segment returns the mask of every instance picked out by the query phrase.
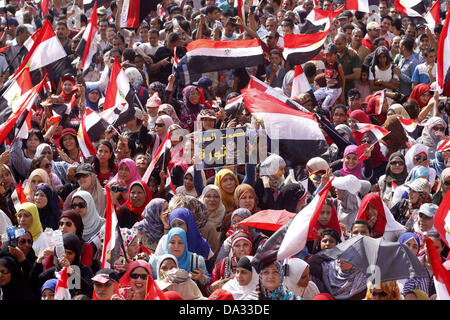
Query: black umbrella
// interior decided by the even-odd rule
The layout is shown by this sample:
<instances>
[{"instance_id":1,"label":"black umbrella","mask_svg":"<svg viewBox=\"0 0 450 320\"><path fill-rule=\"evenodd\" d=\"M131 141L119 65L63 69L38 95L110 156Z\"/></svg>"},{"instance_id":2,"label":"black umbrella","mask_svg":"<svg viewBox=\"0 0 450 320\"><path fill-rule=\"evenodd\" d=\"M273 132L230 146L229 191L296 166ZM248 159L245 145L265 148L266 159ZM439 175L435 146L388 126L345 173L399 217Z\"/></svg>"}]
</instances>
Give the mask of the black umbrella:
<instances>
[{"instance_id":1,"label":"black umbrella","mask_svg":"<svg viewBox=\"0 0 450 320\"><path fill-rule=\"evenodd\" d=\"M387 241L381 238L376 239L366 236L359 235L351 238L339 244L334 248L323 250L320 254L330 258L342 260L352 264L361 271L367 273L372 282L383 282L403 279L428 277L428 273L415 254L404 244Z\"/></svg>"}]
</instances>

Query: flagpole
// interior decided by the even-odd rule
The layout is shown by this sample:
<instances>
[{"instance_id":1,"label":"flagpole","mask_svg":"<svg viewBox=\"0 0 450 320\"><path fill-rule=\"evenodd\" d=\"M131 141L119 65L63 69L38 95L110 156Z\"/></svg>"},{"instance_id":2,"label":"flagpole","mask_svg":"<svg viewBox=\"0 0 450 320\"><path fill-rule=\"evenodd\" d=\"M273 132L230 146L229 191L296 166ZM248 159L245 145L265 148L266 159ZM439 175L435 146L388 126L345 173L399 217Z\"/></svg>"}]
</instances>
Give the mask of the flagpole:
<instances>
[{"instance_id":1,"label":"flagpole","mask_svg":"<svg viewBox=\"0 0 450 320\"><path fill-rule=\"evenodd\" d=\"M137 100L140 107L141 107L142 111L146 112L146 111L142 105L140 100L137 95L135 91L134 95Z\"/></svg>"}]
</instances>

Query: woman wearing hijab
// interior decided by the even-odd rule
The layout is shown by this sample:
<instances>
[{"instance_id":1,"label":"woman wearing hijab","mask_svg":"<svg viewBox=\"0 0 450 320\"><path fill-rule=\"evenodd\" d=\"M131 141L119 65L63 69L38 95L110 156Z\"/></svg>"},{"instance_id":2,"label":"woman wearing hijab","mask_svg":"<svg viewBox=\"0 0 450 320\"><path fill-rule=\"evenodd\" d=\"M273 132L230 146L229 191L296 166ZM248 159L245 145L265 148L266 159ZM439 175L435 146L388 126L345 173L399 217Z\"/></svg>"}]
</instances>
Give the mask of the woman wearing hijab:
<instances>
[{"instance_id":1,"label":"woman wearing hijab","mask_svg":"<svg viewBox=\"0 0 450 320\"><path fill-rule=\"evenodd\" d=\"M367 275L351 264L343 260L331 259L318 253L309 259L308 261L310 268L311 279L317 286L321 293L329 293L335 300L360 300L365 297L366 287Z\"/></svg>"},{"instance_id":2,"label":"woman wearing hijab","mask_svg":"<svg viewBox=\"0 0 450 320\"><path fill-rule=\"evenodd\" d=\"M194 171L194 167L190 166L186 171L184 174L183 180L183 184L180 186L176 188L176 194L181 194L188 195L196 197L198 197L194 186L193 179ZM202 169L202 173L204 176L204 172ZM206 182L206 177L204 178L205 182Z\"/></svg>"},{"instance_id":3,"label":"woman wearing hijab","mask_svg":"<svg viewBox=\"0 0 450 320\"><path fill-rule=\"evenodd\" d=\"M129 190L130 185L134 182L142 179L138 172L135 162L132 159L126 158L121 160L118 166L118 172L111 180L108 184L109 189L110 188L115 185L125 187ZM115 192L111 190L111 193L113 200L117 205L122 206L128 199L128 191L120 192Z\"/></svg>"},{"instance_id":4,"label":"woman wearing hijab","mask_svg":"<svg viewBox=\"0 0 450 320\"><path fill-rule=\"evenodd\" d=\"M201 94L198 88L192 85L187 85L183 90L183 105L181 110L179 118L181 123L182 123L182 127L190 132L194 132L194 124L200 111L206 108L205 105L201 104L200 101Z\"/></svg>"},{"instance_id":5,"label":"woman wearing hijab","mask_svg":"<svg viewBox=\"0 0 450 320\"><path fill-rule=\"evenodd\" d=\"M62 77L60 82L61 84L61 90L59 96L60 97L62 98L64 103L68 103L71 101L72 97L79 89L79 88L76 81L72 75L68 74L66 74L66 75Z\"/></svg>"},{"instance_id":6,"label":"woman wearing hijab","mask_svg":"<svg viewBox=\"0 0 450 320\"><path fill-rule=\"evenodd\" d=\"M388 49L384 46L379 46L375 51L371 65L369 71L369 78L368 78L370 87L373 92L379 91L385 89L389 89L395 91L398 89L399 82L399 78L393 71L394 66L392 58L390 53Z\"/></svg>"},{"instance_id":7,"label":"woman wearing hijab","mask_svg":"<svg viewBox=\"0 0 450 320\"><path fill-rule=\"evenodd\" d=\"M420 84L416 86L415 86L410 95L408 100L415 100L418 104L421 111L425 106L427 106L430 100L433 96L433 94L431 90L431 87L427 84Z\"/></svg>"},{"instance_id":8,"label":"woman wearing hijab","mask_svg":"<svg viewBox=\"0 0 450 320\"><path fill-rule=\"evenodd\" d=\"M169 104L165 103L163 104L161 104L158 109L158 116L165 115L169 116L172 119L174 123L181 126L181 123L175 110L173 106Z\"/></svg>"},{"instance_id":9,"label":"woman wearing hijab","mask_svg":"<svg viewBox=\"0 0 450 320\"><path fill-rule=\"evenodd\" d=\"M408 181L412 176L414 170L419 170L413 168L418 167L425 167L428 172L427 177L431 185L434 185L436 176L436 170L429 165L429 158L428 154L432 152L429 147L425 146L426 145L420 143L416 143L406 152L405 157L405 161L408 173L412 175L405 180ZM423 171L423 168L419 169Z\"/></svg>"},{"instance_id":10,"label":"woman wearing hijab","mask_svg":"<svg viewBox=\"0 0 450 320\"><path fill-rule=\"evenodd\" d=\"M127 270L129 263L134 260L138 252L138 241L136 232L133 230L125 228L120 228L120 231L123 242L123 247L120 248L120 255L118 259L114 263L113 269L122 276Z\"/></svg>"},{"instance_id":11,"label":"woman wearing hijab","mask_svg":"<svg viewBox=\"0 0 450 320\"><path fill-rule=\"evenodd\" d=\"M218 232L221 232L226 210L221 198L221 192L219 188L215 185L206 185L202 193L199 198L200 201L204 203L207 208L208 212L208 221L211 222Z\"/></svg>"},{"instance_id":12,"label":"woman wearing hijab","mask_svg":"<svg viewBox=\"0 0 450 320\"><path fill-rule=\"evenodd\" d=\"M450 168L445 168L441 173L438 187L436 192L433 196L432 199L432 203L433 203L439 206L444 196L448 190L450 186Z\"/></svg>"},{"instance_id":13,"label":"woman wearing hijab","mask_svg":"<svg viewBox=\"0 0 450 320\"><path fill-rule=\"evenodd\" d=\"M432 117L424 123L424 128L421 137L417 138L417 143L420 143L424 145L429 148L428 155L428 159L434 159L435 155L435 150L437 149L437 145L441 140L445 139L445 132L447 127L447 123L443 119L439 117Z\"/></svg>"},{"instance_id":14,"label":"woman wearing hijab","mask_svg":"<svg viewBox=\"0 0 450 320\"><path fill-rule=\"evenodd\" d=\"M167 200L160 198L155 198L150 201L145 208L142 214L142 220L134 225L133 228L137 233L138 238L142 243L146 247L153 253L155 251L159 241L163 236L169 229L169 225L165 226L162 218L163 213L167 215L168 204Z\"/></svg>"},{"instance_id":15,"label":"woman wearing hijab","mask_svg":"<svg viewBox=\"0 0 450 320\"><path fill-rule=\"evenodd\" d=\"M380 189L380 193L382 200L386 203L388 207L391 207L391 203L394 191L396 187L404 184L408 175L405 158L401 152L395 152L390 155L388 163L386 167L386 173L378 179L378 184Z\"/></svg>"},{"instance_id":16,"label":"woman wearing hijab","mask_svg":"<svg viewBox=\"0 0 450 320\"><path fill-rule=\"evenodd\" d=\"M38 300L25 276L22 272L19 265L16 260L12 257L8 256L2 256L0 259L0 288L2 295L2 300L7 301L32 300Z\"/></svg>"},{"instance_id":17,"label":"woman wearing hijab","mask_svg":"<svg viewBox=\"0 0 450 320\"><path fill-rule=\"evenodd\" d=\"M0 196L0 209L4 214L3 216L5 225L11 223L17 226L17 220L15 216L15 212L16 212L12 198L12 195L15 190L17 186L13 173L10 168L5 164L0 164L0 176L4 178L2 179L4 191ZM9 219L5 219L6 216Z\"/></svg>"},{"instance_id":18,"label":"woman wearing hijab","mask_svg":"<svg viewBox=\"0 0 450 320\"><path fill-rule=\"evenodd\" d=\"M45 254L40 254L31 272L30 279L32 279L32 283L36 284L40 289L47 279L48 280L56 277L54 272L60 272L65 267L67 267L69 277L73 275L76 269L70 267L76 265L79 269L80 283L81 287L79 288L69 289L72 296L82 294L92 297L92 278L94 275L91 269L81 263L81 257L83 248L83 244L76 234L69 233L63 234L63 243L65 251L65 255L61 258L54 257L54 261L55 267L49 269L44 271L43 259L45 258Z\"/></svg>"},{"instance_id":19,"label":"woman wearing hijab","mask_svg":"<svg viewBox=\"0 0 450 320\"><path fill-rule=\"evenodd\" d=\"M275 207L275 202L279 194L280 189L284 181L284 178L286 163L283 158L276 154L272 154L263 161L260 166L260 178L256 180L255 188L256 194L260 195L259 200L259 206L261 210L272 209Z\"/></svg>"},{"instance_id":20,"label":"woman wearing hijab","mask_svg":"<svg viewBox=\"0 0 450 320\"><path fill-rule=\"evenodd\" d=\"M91 83L86 85L86 95L85 99L86 103L86 107L87 107L94 111L98 112L99 108L98 110L99 101L101 97L101 93L100 86L95 83Z\"/></svg>"},{"instance_id":21,"label":"woman wearing hijab","mask_svg":"<svg viewBox=\"0 0 450 320\"><path fill-rule=\"evenodd\" d=\"M383 125L384 128L390 132L380 141L386 150L384 154L388 157L395 152L404 150L408 148L407 144L409 140L405 130L402 124L399 120L397 116L388 116L386 120Z\"/></svg>"},{"instance_id":22,"label":"woman wearing hijab","mask_svg":"<svg viewBox=\"0 0 450 320\"><path fill-rule=\"evenodd\" d=\"M253 256L243 256L238 260L236 267L235 277L226 282L221 288L229 292L233 295L234 300L245 300L245 297L256 289L259 281L259 276L256 270L252 264Z\"/></svg>"},{"instance_id":23,"label":"woman wearing hijab","mask_svg":"<svg viewBox=\"0 0 450 320\"><path fill-rule=\"evenodd\" d=\"M55 293L58 280L56 279L50 279L46 281L41 288L41 300L45 301L50 300L54 300Z\"/></svg>"},{"instance_id":24,"label":"woman wearing hijab","mask_svg":"<svg viewBox=\"0 0 450 320\"><path fill-rule=\"evenodd\" d=\"M252 242L251 235L247 232L241 231L237 231L232 235L231 240L231 250L228 256L222 259L216 263L212 272L211 279L211 283L207 290L208 293L212 293L217 289L219 289L231 278L235 275L238 261L244 256L249 256L252 252Z\"/></svg>"},{"instance_id":25,"label":"woman wearing hijab","mask_svg":"<svg viewBox=\"0 0 450 320\"><path fill-rule=\"evenodd\" d=\"M18 207L16 215L18 223L18 226L27 230L32 234L33 240L33 248L37 256L39 253L47 248L47 241L46 236L43 232L42 225L39 218L39 214L37 206L33 203L25 202Z\"/></svg>"},{"instance_id":26,"label":"woman wearing hijab","mask_svg":"<svg viewBox=\"0 0 450 320\"><path fill-rule=\"evenodd\" d=\"M187 234L184 229L177 227L170 228L164 250L162 254L173 254L177 259L179 268L191 273L192 279L202 286L206 286L210 281L210 277L206 268L205 259L200 255L191 251L188 249L189 243L187 236ZM150 263L155 267L151 270L155 270L154 275L156 275L156 264L157 254L150 256Z\"/></svg>"},{"instance_id":27,"label":"woman wearing hijab","mask_svg":"<svg viewBox=\"0 0 450 320\"><path fill-rule=\"evenodd\" d=\"M320 292L315 283L310 280L310 276L309 265L305 261L298 258L289 258L285 264L286 268L285 281L286 288L292 292L295 296L299 296L305 300L311 300Z\"/></svg>"},{"instance_id":28,"label":"woman wearing hijab","mask_svg":"<svg viewBox=\"0 0 450 320\"><path fill-rule=\"evenodd\" d=\"M353 135L353 133L349 126L346 124L338 124L340 125L336 125L335 129L343 138L347 140L352 144L356 145L357 144ZM329 157L328 161L331 163L337 160L338 160L342 159L344 150L340 149L334 142L329 146Z\"/></svg>"},{"instance_id":29,"label":"woman wearing hijab","mask_svg":"<svg viewBox=\"0 0 450 320\"><path fill-rule=\"evenodd\" d=\"M43 183L50 185L50 180L48 175L46 171L42 169L35 169L29 176L24 187L24 193L27 198L28 201L33 202L35 190L38 184Z\"/></svg>"},{"instance_id":30,"label":"woman wearing hijab","mask_svg":"<svg viewBox=\"0 0 450 320\"><path fill-rule=\"evenodd\" d=\"M340 223L344 224L347 230L351 230L351 227L356 218L357 214L361 201L359 197L362 187L362 181L352 175L348 175L344 177L337 177L333 179L332 184L336 191L337 197L337 213L338 219ZM370 183L368 182L369 186L370 188Z\"/></svg>"},{"instance_id":31,"label":"woman wearing hijab","mask_svg":"<svg viewBox=\"0 0 450 320\"><path fill-rule=\"evenodd\" d=\"M237 208L244 208L249 210L253 213L260 211L258 204L258 198L255 189L250 185L246 183L242 183L236 187L234 194L234 200ZM226 220L229 221L229 219Z\"/></svg>"},{"instance_id":32,"label":"woman wearing hijab","mask_svg":"<svg viewBox=\"0 0 450 320\"><path fill-rule=\"evenodd\" d=\"M132 228L135 223L142 220L142 213L147 205L151 199L150 191L146 183L142 180L138 180L131 183L128 194L128 199L120 209L117 215L119 226L122 228Z\"/></svg>"},{"instance_id":33,"label":"woman wearing hijab","mask_svg":"<svg viewBox=\"0 0 450 320\"><path fill-rule=\"evenodd\" d=\"M399 118L404 119L410 119L410 116L406 110L401 104L397 103L395 103L390 106L387 111L387 116L395 115L396 116Z\"/></svg>"},{"instance_id":34,"label":"woman wearing hijab","mask_svg":"<svg viewBox=\"0 0 450 320\"><path fill-rule=\"evenodd\" d=\"M344 153L342 169L338 170L333 173L336 176L341 177L349 175L353 175L362 180L369 180L372 176L372 163L370 157L370 151L368 151L369 158L365 159L362 163L358 161L357 156L357 150L358 146L354 145L350 145L345 148Z\"/></svg>"},{"instance_id":35,"label":"woman wearing hijab","mask_svg":"<svg viewBox=\"0 0 450 320\"><path fill-rule=\"evenodd\" d=\"M286 210L292 213L298 213L302 209L305 204L307 193L305 189L302 184L298 183L290 183L282 187L275 203L275 210Z\"/></svg>"},{"instance_id":36,"label":"woman wearing hijab","mask_svg":"<svg viewBox=\"0 0 450 320\"><path fill-rule=\"evenodd\" d=\"M405 279L397 280L397 284L399 287L400 291L404 296L408 292L415 290L421 290L428 294L429 288L428 281L423 278L411 278L409 279ZM399 237L398 242L404 244L410 248L413 253L417 256L419 255L419 251L421 247L421 242L419 238L415 233L410 232L406 232Z\"/></svg>"},{"instance_id":37,"label":"woman wearing hijab","mask_svg":"<svg viewBox=\"0 0 450 320\"><path fill-rule=\"evenodd\" d=\"M368 193L362 200L356 219L367 220L371 228L373 238L378 238L382 237L386 240L391 241L397 241L400 235L406 231L404 226L395 220L391 212L384 203L378 193Z\"/></svg>"},{"instance_id":38,"label":"woman wearing hijab","mask_svg":"<svg viewBox=\"0 0 450 320\"><path fill-rule=\"evenodd\" d=\"M293 294L290 290L286 289L284 281L285 279L284 271L282 265L277 261L270 261L272 262L264 263L260 272L259 281L256 289L246 296L244 300L302 300L302 298Z\"/></svg>"},{"instance_id":39,"label":"woman wearing hijab","mask_svg":"<svg viewBox=\"0 0 450 320\"><path fill-rule=\"evenodd\" d=\"M75 192L72 198L72 202L71 207L81 215L84 228L83 233L83 241L89 241L98 234L102 226L105 222L105 219L100 217L97 211L94 200L89 192L82 190Z\"/></svg>"},{"instance_id":40,"label":"woman wearing hijab","mask_svg":"<svg viewBox=\"0 0 450 320\"><path fill-rule=\"evenodd\" d=\"M292 86L293 84L294 79L295 71L294 69L287 71L284 76L282 84L282 88L283 92L286 96L291 97Z\"/></svg>"},{"instance_id":41,"label":"woman wearing hijab","mask_svg":"<svg viewBox=\"0 0 450 320\"><path fill-rule=\"evenodd\" d=\"M39 215L42 226L45 230L48 227L54 230L58 229L58 223L61 212L59 208L59 201L58 196L47 183L42 183L37 185L34 195L34 201L39 211Z\"/></svg>"},{"instance_id":42,"label":"woman wearing hijab","mask_svg":"<svg viewBox=\"0 0 450 320\"><path fill-rule=\"evenodd\" d=\"M220 189L221 193L222 202L224 205L227 212L233 211L236 207L234 200L234 193L236 188L239 184L239 181L235 174L231 170L227 169L221 169L215 176L214 184Z\"/></svg>"},{"instance_id":43,"label":"woman wearing hijab","mask_svg":"<svg viewBox=\"0 0 450 320\"><path fill-rule=\"evenodd\" d=\"M374 285L370 279L367 284L367 289L365 298L362 300L403 300L403 296L401 295L400 290L395 280L382 282Z\"/></svg>"},{"instance_id":44,"label":"woman wearing hijab","mask_svg":"<svg viewBox=\"0 0 450 320\"><path fill-rule=\"evenodd\" d=\"M141 142L143 144L151 147L152 158L155 156L161 144L166 137L169 131L169 127L174 123L171 117L167 115L162 115L157 117L155 124L154 132L152 131L148 131L148 128L144 126L141 126L139 134L139 139Z\"/></svg>"}]
</instances>

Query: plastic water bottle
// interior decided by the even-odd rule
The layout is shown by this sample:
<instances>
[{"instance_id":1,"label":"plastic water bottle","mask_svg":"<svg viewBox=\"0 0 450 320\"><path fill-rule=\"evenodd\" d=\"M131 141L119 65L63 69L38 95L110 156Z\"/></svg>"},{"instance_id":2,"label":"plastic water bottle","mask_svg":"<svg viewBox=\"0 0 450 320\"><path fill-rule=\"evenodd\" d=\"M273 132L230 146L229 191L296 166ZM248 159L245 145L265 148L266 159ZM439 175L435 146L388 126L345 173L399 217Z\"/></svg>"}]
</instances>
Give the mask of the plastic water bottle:
<instances>
[{"instance_id":1,"label":"plastic water bottle","mask_svg":"<svg viewBox=\"0 0 450 320\"><path fill-rule=\"evenodd\" d=\"M63 242L63 238L62 233L60 230L57 230L53 232L53 242L55 246L56 250L56 254L59 259L65 255L65 251Z\"/></svg>"},{"instance_id":2,"label":"plastic water bottle","mask_svg":"<svg viewBox=\"0 0 450 320\"><path fill-rule=\"evenodd\" d=\"M47 246L48 248L52 249L54 248L53 233L53 229L49 228L46 228L44 232L46 234Z\"/></svg>"}]
</instances>

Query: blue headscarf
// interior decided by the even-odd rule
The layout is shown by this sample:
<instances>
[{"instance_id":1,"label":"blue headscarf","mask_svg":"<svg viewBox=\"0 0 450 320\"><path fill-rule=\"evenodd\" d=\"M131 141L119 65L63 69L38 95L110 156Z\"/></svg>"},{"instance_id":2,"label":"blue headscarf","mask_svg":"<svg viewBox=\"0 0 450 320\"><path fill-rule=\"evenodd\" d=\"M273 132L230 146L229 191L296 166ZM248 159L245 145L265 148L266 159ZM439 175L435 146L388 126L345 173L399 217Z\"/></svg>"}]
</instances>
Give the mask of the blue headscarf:
<instances>
[{"instance_id":1,"label":"blue headscarf","mask_svg":"<svg viewBox=\"0 0 450 320\"><path fill-rule=\"evenodd\" d=\"M442 152L440 151L435 151L435 158L430 160L430 167L434 168L436 171L437 176L441 176L442 171L446 168L444 160L442 156ZM438 142L436 149L440 147L443 143L446 140L440 140L442 141Z\"/></svg>"},{"instance_id":2,"label":"blue headscarf","mask_svg":"<svg viewBox=\"0 0 450 320\"><path fill-rule=\"evenodd\" d=\"M154 242L159 241L164 234L164 226L161 220L160 216L162 212L163 205L168 201L161 198L155 198L150 201L145 208L142 214L142 220L136 225L136 229L147 234L149 242Z\"/></svg>"},{"instance_id":3,"label":"blue headscarf","mask_svg":"<svg viewBox=\"0 0 450 320\"><path fill-rule=\"evenodd\" d=\"M186 270L188 272L190 272L191 264L191 260L192 252L189 251L188 246L188 242L186 232L182 229L178 227L174 227L176 228L171 228L168 234L168 237L166 247L166 253L170 254L169 245L170 242L172 238L176 235L180 237L184 244L185 248L181 256L177 257L178 264L179 268Z\"/></svg>"},{"instance_id":4,"label":"blue headscarf","mask_svg":"<svg viewBox=\"0 0 450 320\"><path fill-rule=\"evenodd\" d=\"M89 101L88 96L90 92L94 90L98 90L99 94L99 100L101 96L101 92L99 84L93 83L86 86L86 94L85 92L86 98L86 106L95 111L98 111L98 101L95 103Z\"/></svg>"},{"instance_id":5,"label":"blue headscarf","mask_svg":"<svg viewBox=\"0 0 450 320\"><path fill-rule=\"evenodd\" d=\"M420 249L420 240L418 236L414 233L410 232L405 232L398 238L398 242L404 244L411 239L414 239L416 242L419 249Z\"/></svg>"},{"instance_id":6,"label":"blue headscarf","mask_svg":"<svg viewBox=\"0 0 450 320\"><path fill-rule=\"evenodd\" d=\"M53 292L55 292L57 283L57 279L48 279L43 285L41 289L41 295L45 289L49 289Z\"/></svg>"},{"instance_id":7,"label":"blue headscarf","mask_svg":"<svg viewBox=\"0 0 450 320\"><path fill-rule=\"evenodd\" d=\"M187 225L187 242L189 251L193 252L202 256L206 259L207 261L210 249L210 246L206 240L201 235L198 228L193 215L189 209L183 208L176 208L170 213L169 218L169 225L171 225L175 218L184 221Z\"/></svg>"}]
</instances>

